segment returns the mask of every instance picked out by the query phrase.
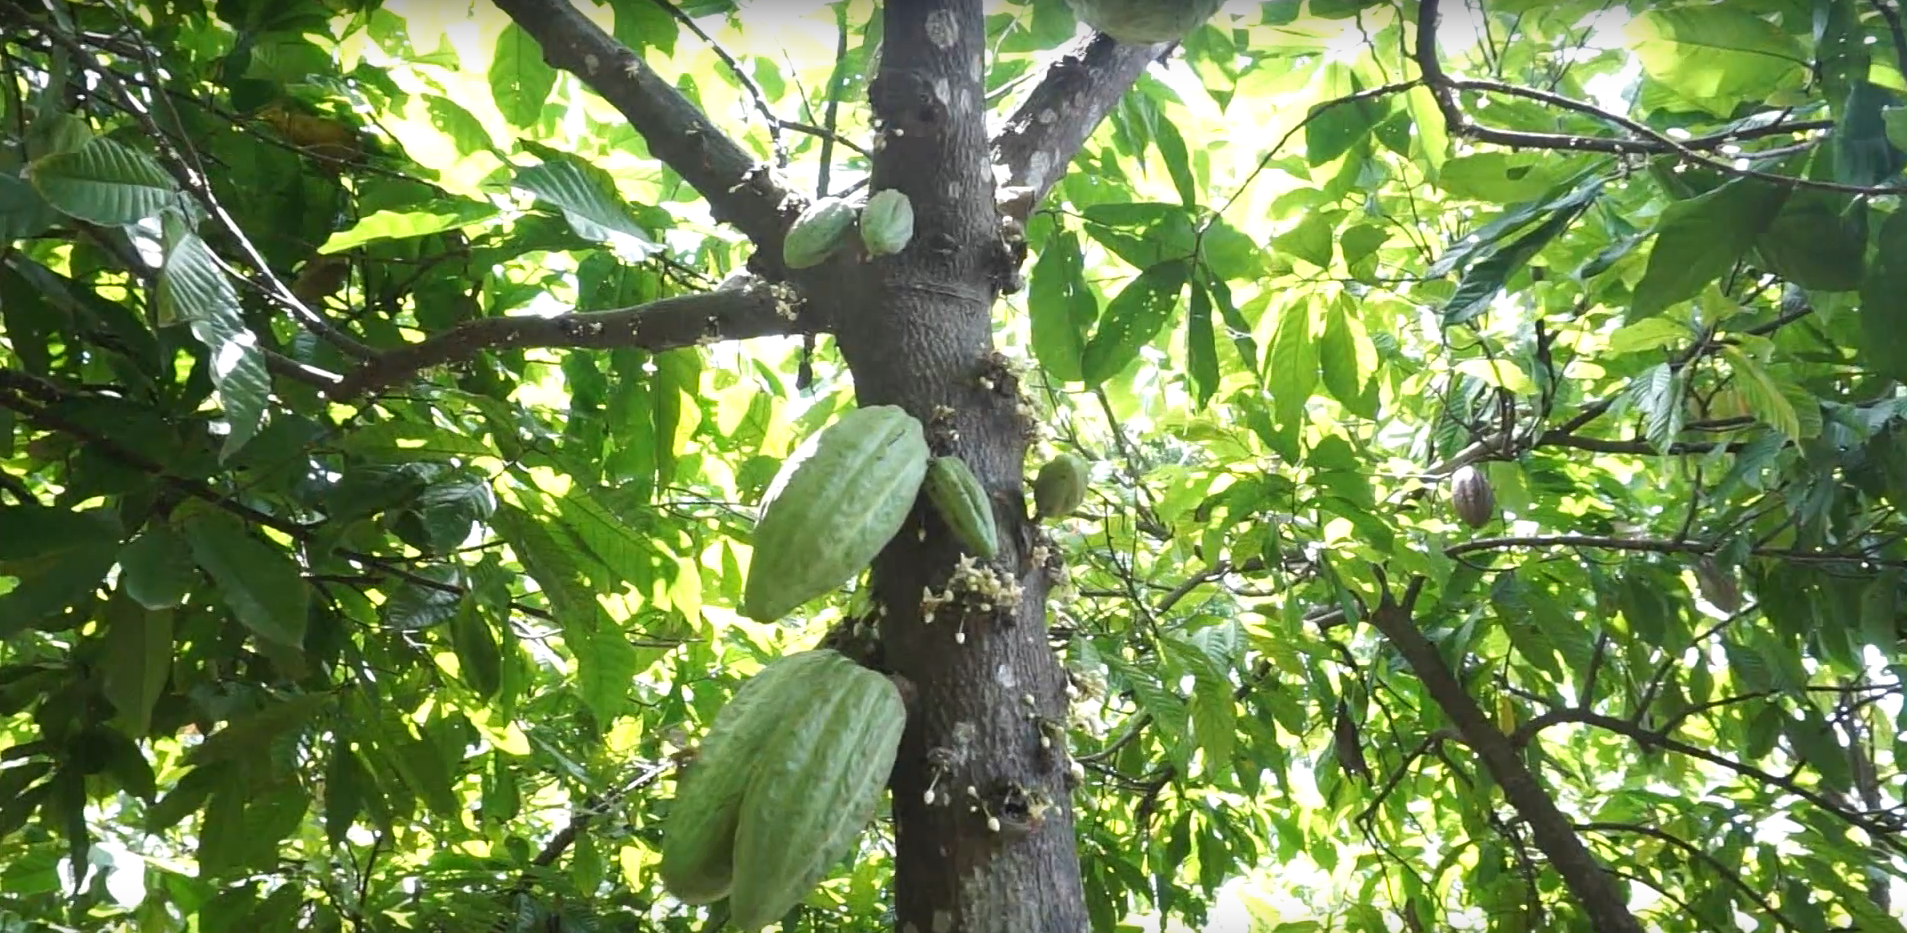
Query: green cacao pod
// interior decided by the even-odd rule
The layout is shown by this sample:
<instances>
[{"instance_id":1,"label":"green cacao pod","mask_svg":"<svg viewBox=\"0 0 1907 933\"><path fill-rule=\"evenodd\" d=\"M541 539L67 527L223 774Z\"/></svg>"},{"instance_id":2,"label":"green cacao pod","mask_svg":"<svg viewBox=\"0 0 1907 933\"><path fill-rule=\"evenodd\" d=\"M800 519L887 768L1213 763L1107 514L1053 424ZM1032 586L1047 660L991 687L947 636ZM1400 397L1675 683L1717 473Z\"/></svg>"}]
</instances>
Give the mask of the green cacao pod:
<instances>
[{"instance_id":1,"label":"green cacao pod","mask_svg":"<svg viewBox=\"0 0 1907 933\"><path fill-rule=\"evenodd\" d=\"M867 566L903 525L918 496L931 455L921 422L897 406L868 406L851 411L809 438L782 468L769 491L753 536L753 555L745 584L742 613L763 623L776 621L810 600L827 593Z\"/></svg>"},{"instance_id":2,"label":"green cacao pod","mask_svg":"<svg viewBox=\"0 0 1907 933\"><path fill-rule=\"evenodd\" d=\"M842 245L855 221L856 212L853 206L842 198L826 197L815 201L796 218L784 238L784 262L788 267L796 269L812 267L824 261Z\"/></svg>"},{"instance_id":3,"label":"green cacao pod","mask_svg":"<svg viewBox=\"0 0 1907 933\"><path fill-rule=\"evenodd\" d=\"M939 514L963 545L984 559L993 559L998 553L997 525L990 501L983 486L962 459L952 456L935 457L930 464L925 481L925 492Z\"/></svg>"},{"instance_id":4,"label":"green cacao pod","mask_svg":"<svg viewBox=\"0 0 1907 933\"><path fill-rule=\"evenodd\" d=\"M1092 28L1108 34L1121 43L1143 45L1182 40L1221 8L1226 0L1069 0L1069 4L1080 21Z\"/></svg>"},{"instance_id":5,"label":"green cacao pod","mask_svg":"<svg viewBox=\"0 0 1907 933\"><path fill-rule=\"evenodd\" d=\"M1498 515L1494 491L1488 479L1481 471L1470 465L1464 465L1453 474L1451 481L1452 502L1458 517L1470 527L1478 529L1483 528Z\"/></svg>"},{"instance_id":6,"label":"green cacao pod","mask_svg":"<svg viewBox=\"0 0 1907 933\"><path fill-rule=\"evenodd\" d=\"M1090 467L1081 457L1067 453L1062 453L1044 465L1036 476L1034 486L1036 519L1065 518L1077 511L1084 502L1090 480Z\"/></svg>"},{"instance_id":7,"label":"green cacao pod","mask_svg":"<svg viewBox=\"0 0 1907 933\"><path fill-rule=\"evenodd\" d=\"M905 702L892 680L838 655L809 679L798 703L773 703L783 723L762 750L745 792L735 841L733 882L729 894L730 919L739 929L752 933L779 919L832 871L873 817L895 760L906 720Z\"/></svg>"},{"instance_id":8,"label":"green cacao pod","mask_svg":"<svg viewBox=\"0 0 1907 933\"><path fill-rule=\"evenodd\" d=\"M909 197L898 189L884 189L873 194L861 211L859 223L860 233L869 256L884 256L898 253L906 247L914 232L914 214Z\"/></svg>"},{"instance_id":9,"label":"green cacao pod","mask_svg":"<svg viewBox=\"0 0 1907 933\"><path fill-rule=\"evenodd\" d=\"M843 655L822 648L776 658L741 686L721 709L700 744L699 754L678 779L676 795L663 825L660 875L666 890L687 904L708 904L728 895L732 876L733 848L744 791L768 739L784 727L787 710L805 705L804 686Z\"/></svg>"}]
</instances>

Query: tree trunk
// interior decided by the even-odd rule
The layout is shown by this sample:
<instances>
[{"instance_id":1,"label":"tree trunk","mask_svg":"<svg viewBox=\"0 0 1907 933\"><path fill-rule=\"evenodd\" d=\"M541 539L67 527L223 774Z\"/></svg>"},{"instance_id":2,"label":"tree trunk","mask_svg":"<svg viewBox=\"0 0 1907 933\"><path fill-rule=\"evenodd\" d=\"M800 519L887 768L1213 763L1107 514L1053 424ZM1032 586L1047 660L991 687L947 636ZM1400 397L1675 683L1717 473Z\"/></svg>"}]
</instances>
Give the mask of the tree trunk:
<instances>
[{"instance_id":1,"label":"tree trunk","mask_svg":"<svg viewBox=\"0 0 1907 933\"><path fill-rule=\"evenodd\" d=\"M1032 426L1019 412L1018 385L993 362L991 310L1011 261L1001 239L984 106L984 26L981 0L896 0L887 4L881 70L869 96L882 133L871 190L896 188L908 195L916 212L915 239L901 255L875 261L843 282L831 317L861 405L898 404L926 423L937 453L962 456L993 496L1004 546L996 568L1024 589L1018 603L984 609L977 599L923 616L923 592L946 590L961 553L936 517L921 510L872 568L887 664L919 691L892 784L897 842L897 929L911 933L1082 933L1089 929L1075 845L1065 754L1042 749L1040 717L1063 721L1068 710L1063 672L1047 645L1045 627L1046 578L1029 554L1022 467ZM1025 804L1043 799L1053 806L1033 816Z\"/></svg>"}]
</instances>

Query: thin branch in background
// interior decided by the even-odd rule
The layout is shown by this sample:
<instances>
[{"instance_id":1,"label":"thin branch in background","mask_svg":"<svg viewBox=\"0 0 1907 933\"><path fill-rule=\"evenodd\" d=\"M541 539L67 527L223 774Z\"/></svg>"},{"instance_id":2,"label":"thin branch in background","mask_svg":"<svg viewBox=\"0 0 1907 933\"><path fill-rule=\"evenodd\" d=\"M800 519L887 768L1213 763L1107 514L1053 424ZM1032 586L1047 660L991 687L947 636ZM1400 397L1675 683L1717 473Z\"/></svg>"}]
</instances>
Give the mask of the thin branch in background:
<instances>
[{"instance_id":1,"label":"thin branch in background","mask_svg":"<svg viewBox=\"0 0 1907 933\"><path fill-rule=\"evenodd\" d=\"M1439 17L1439 0L1422 0L1419 9L1415 54L1424 81L1431 89L1450 134L1484 142L1526 149L1601 152L1623 155L1663 153L1732 177L1757 179L1787 189L1804 188L1867 196L1907 194L1907 186L1863 186L1816 180L1745 168L1709 156L1637 122L1586 103L1544 91L1492 81L1454 78L1444 70L1437 51L1436 34ZM1478 123L1465 114L1455 94L1459 89L1512 94L1588 115L1628 130L1636 136L1622 139L1499 129Z\"/></svg>"},{"instance_id":2,"label":"thin branch in background","mask_svg":"<svg viewBox=\"0 0 1907 933\"><path fill-rule=\"evenodd\" d=\"M778 166L786 168L791 160L781 134L784 122L774 114L762 89L749 73L741 66L740 62L685 12L669 0L651 0L701 40L727 67L743 87L766 124Z\"/></svg>"}]
</instances>

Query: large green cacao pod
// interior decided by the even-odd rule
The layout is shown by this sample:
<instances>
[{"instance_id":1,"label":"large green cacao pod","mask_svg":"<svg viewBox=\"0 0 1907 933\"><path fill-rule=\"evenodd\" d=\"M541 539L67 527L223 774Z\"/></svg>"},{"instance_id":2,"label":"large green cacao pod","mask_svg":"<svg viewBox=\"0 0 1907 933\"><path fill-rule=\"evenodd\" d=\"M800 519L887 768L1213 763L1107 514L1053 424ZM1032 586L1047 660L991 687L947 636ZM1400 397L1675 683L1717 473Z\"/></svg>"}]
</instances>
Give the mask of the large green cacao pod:
<instances>
[{"instance_id":1,"label":"large green cacao pod","mask_svg":"<svg viewBox=\"0 0 1907 933\"><path fill-rule=\"evenodd\" d=\"M1105 33L1122 43L1140 45L1182 40L1221 8L1226 0L1068 0L1075 14L1087 26Z\"/></svg>"},{"instance_id":2,"label":"large green cacao pod","mask_svg":"<svg viewBox=\"0 0 1907 933\"><path fill-rule=\"evenodd\" d=\"M1083 505L1089 485L1090 467L1081 457L1067 453L1062 453L1044 465L1036 476L1034 486L1036 518L1063 518L1071 515Z\"/></svg>"},{"instance_id":3,"label":"large green cacao pod","mask_svg":"<svg viewBox=\"0 0 1907 933\"><path fill-rule=\"evenodd\" d=\"M1461 466L1453 475L1451 491L1453 506L1459 518L1472 528L1481 529L1497 516L1497 509L1494 491L1488 479L1481 471L1470 465Z\"/></svg>"},{"instance_id":4,"label":"large green cacao pod","mask_svg":"<svg viewBox=\"0 0 1907 933\"><path fill-rule=\"evenodd\" d=\"M734 840L744 791L768 739L782 728L787 710L805 705L804 685L842 656L830 649L803 651L776 659L742 685L722 708L700 744L699 754L678 779L676 796L663 825L660 875L667 891L689 904L709 904L727 896L730 888Z\"/></svg>"},{"instance_id":5,"label":"large green cacao pod","mask_svg":"<svg viewBox=\"0 0 1907 933\"><path fill-rule=\"evenodd\" d=\"M909 197L898 189L884 189L873 194L861 211L859 227L864 246L870 256L883 256L898 253L906 247L914 232L914 214Z\"/></svg>"},{"instance_id":6,"label":"large green cacao pod","mask_svg":"<svg viewBox=\"0 0 1907 933\"><path fill-rule=\"evenodd\" d=\"M788 267L798 269L812 267L826 260L844 243L856 219L856 212L853 206L842 198L826 197L815 201L796 218L785 236L783 248L784 262Z\"/></svg>"},{"instance_id":7,"label":"large green cacao pod","mask_svg":"<svg viewBox=\"0 0 1907 933\"><path fill-rule=\"evenodd\" d=\"M808 439L783 467L769 491L753 537L753 551L742 603L742 614L763 623L776 621L810 600L827 593L866 567L903 525L916 500L931 456L921 423L898 406L870 406L852 410Z\"/></svg>"},{"instance_id":8,"label":"large green cacao pod","mask_svg":"<svg viewBox=\"0 0 1907 933\"><path fill-rule=\"evenodd\" d=\"M775 703L783 724L762 750L744 795L734 851L734 874L729 896L730 920L745 933L752 933L779 919L806 896L851 849L858 835L871 822L896 757L906 718L904 699L890 679L838 655L810 677L800 705Z\"/></svg>"},{"instance_id":9,"label":"large green cacao pod","mask_svg":"<svg viewBox=\"0 0 1907 933\"><path fill-rule=\"evenodd\" d=\"M999 552L996 520L984 487L962 459L952 456L935 457L929 467L925 481L926 494L942 518L962 544L984 559L993 559Z\"/></svg>"}]
</instances>

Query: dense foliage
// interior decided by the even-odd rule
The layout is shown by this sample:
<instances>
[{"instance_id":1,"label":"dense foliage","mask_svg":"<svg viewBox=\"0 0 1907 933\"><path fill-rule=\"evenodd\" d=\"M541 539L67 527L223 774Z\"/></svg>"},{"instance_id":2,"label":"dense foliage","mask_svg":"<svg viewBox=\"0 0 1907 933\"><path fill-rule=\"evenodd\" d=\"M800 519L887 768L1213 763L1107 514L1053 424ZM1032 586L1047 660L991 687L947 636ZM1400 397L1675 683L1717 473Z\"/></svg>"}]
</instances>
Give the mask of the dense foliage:
<instances>
[{"instance_id":1,"label":"dense foliage","mask_svg":"<svg viewBox=\"0 0 1907 933\"><path fill-rule=\"evenodd\" d=\"M1038 725L1077 764L1072 817L1095 930L1553 930L1632 913L1648 930L1900 931L1907 902L1907 392L1907 32L1893 0L1479 0L1442 11L1426 0L1233 2L1135 81L1021 225L1028 259L993 310L1000 373L1040 432L1027 473L1063 451L1095 465L1083 508L1043 524L1059 581L1046 613L1075 701ZM646 136L583 79L547 64L533 24L492 7L415 0L0 1L0 930L695 930L707 914L664 896L654 869L679 762L746 675L863 617L866 588L848 587L772 625L739 614L756 505L798 442L856 402L843 358L749 241L684 178L691 139ZM883 20L873 1L572 0L792 189L851 195L877 155L866 109ZM986 3L986 105L1004 114L1088 41L1063 0ZM892 832L880 824L783 929L891 929ZM1447 478L1468 465L1488 479L1497 515L1477 530L1452 511Z\"/></svg>"}]
</instances>

